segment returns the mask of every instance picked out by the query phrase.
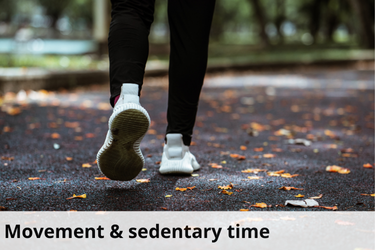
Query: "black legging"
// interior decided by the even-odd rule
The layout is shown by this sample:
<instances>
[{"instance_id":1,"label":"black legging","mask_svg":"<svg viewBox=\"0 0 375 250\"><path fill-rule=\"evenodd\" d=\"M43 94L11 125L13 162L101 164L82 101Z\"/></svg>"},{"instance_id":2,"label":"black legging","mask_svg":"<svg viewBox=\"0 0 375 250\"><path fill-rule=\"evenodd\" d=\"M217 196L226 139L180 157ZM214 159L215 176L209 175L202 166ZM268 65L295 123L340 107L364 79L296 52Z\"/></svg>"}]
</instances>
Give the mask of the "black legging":
<instances>
[{"instance_id":1,"label":"black legging","mask_svg":"<svg viewBox=\"0 0 375 250\"><path fill-rule=\"evenodd\" d=\"M168 108L167 115L168 125L166 133L182 133L185 146L190 144L198 106L200 92L202 87L207 64L209 35L214 8L215 0L168 0L168 15L170 30L170 52ZM111 0L112 4L111 22L108 41L110 65L110 85L111 95L110 102L113 107L115 97L120 94L122 83L135 83L142 87L145 67L148 55L148 36L153 19L154 7L154 0Z\"/></svg>"}]
</instances>

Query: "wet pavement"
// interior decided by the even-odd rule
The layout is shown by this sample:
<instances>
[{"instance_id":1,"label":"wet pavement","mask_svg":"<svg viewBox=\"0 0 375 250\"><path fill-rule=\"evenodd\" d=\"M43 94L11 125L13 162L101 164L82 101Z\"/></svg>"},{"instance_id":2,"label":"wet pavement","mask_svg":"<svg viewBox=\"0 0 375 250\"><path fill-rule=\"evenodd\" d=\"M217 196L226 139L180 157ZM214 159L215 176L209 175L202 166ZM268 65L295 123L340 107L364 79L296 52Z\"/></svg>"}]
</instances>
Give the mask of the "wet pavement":
<instances>
[{"instance_id":1,"label":"wet pavement","mask_svg":"<svg viewBox=\"0 0 375 250\"><path fill-rule=\"evenodd\" d=\"M120 211L238 211L243 208L252 211L327 211L336 206L338 211L370 211L374 208L374 168L374 71L327 71L298 73L290 72L275 74L218 74L208 76L202 93L191 150L201 164L201 169L192 176L160 175L158 169L166 124L167 90L166 78L147 78L145 82L140 103L148 110L153 124L141 144L146 161L145 169L132 181L122 182L94 178L101 176L94 161L98 150L104 141L111 109L107 101L109 96L107 86L93 86L69 91L47 92L43 91L3 95L0 117L0 209L11 211L64 211L68 210L89 211L93 210ZM284 206L285 200L301 200L321 196L317 201L321 207L304 207ZM326 172L327 166L340 166L340 172ZM66 199L75 195L86 194L86 198ZM267 208L254 207L255 203L267 203ZM297 188L301 190L280 190L283 186ZM149 182L137 182L137 179L148 179ZM191 188L178 192L177 188ZM304 198L295 198L300 193Z\"/></svg>"}]
</instances>

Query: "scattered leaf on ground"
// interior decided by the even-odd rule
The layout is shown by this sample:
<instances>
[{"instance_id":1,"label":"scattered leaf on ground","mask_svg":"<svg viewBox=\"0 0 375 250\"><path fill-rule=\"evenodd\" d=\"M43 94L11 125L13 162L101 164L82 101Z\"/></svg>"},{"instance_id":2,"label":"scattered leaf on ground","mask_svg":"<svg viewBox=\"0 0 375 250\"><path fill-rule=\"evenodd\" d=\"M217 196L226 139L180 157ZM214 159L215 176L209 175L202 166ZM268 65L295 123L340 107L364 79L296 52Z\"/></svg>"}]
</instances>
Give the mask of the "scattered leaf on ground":
<instances>
[{"instance_id":1,"label":"scattered leaf on ground","mask_svg":"<svg viewBox=\"0 0 375 250\"><path fill-rule=\"evenodd\" d=\"M168 209L165 207L161 207L161 209L166 210Z\"/></svg>"},{"instance_id":2,"label":"scattered leaf on ground","mask_svg":"<svg viewBox=\"0 0 375 250\"><path fill-rule=\"evenodd\" d=\"M57 133L52 133L51 136L51 138L55 139L59 139L60 137L61 136Z\"/></svg>"},{"instance_id":3,"label":"scattered leaf on ground","mask_svg":"<svg viewBox=\"0 0 375 250\"><path fill-rule=\"evenodd\" d=\"M78 195L78 196L74 194L72 195L74 196L67 198L65 199L69 199L78 198L85 199L87 197L86 194Z\"/></svg>"},{"instance_id":4,"label":"scattered leaf on ground","mask_svg":"<svg viewBox=\"0 0 375 250\"><path fill-rule=\"evenodd\" d=\"M222 165L218 165L217 163L212 163L208 164L213 168L215 168L219 169L223 168Z\"/></svg>"},{"instance_id":5,"label":"scattered leaf on ground","mask_svg":"<svg viewBox=\"0 0 375 250\"><path fill-rule=\"evenodd\" d=\"M297 198L302 198L306 195L299 194L294 196Z\"/></svg>"},{"instance_id":6,"label":"scattered leaf on ground","mask_svg":"<svg viewBox=\"0 0 375 250\"><path fill-rule=\"evenodd\" d=\"M260 148L254 148L254 151L257 152L262 152L264 150L263 147L258 147Z\"/></svg>"},{"instance_id":7,"label":"scattered leaf on ground","mask_svg":"<svg viewBox=\"0 0 375 250\"><path fill-rule=\"evenodd\" d=\"M241 145L240 148L240 150L244 150L242 151L247 150L247 147L243 145Z\"/></svg>"},{"instance_id":8,"label":"scattered leaf on ground","mask_svg":"<svg viewBox=\"0 0 375 250\"><path fill-rule=\"evenodd\" d=\"M167 195L164 197L168 198L173 196L172 195Z\"/></svg>"},{"instance_id":9,"label":"scattered leaf on ground","mask_svg":"<svg viewBox=\"0 0 375 250\"><path fill-rule=\"evenodd\" d=\"M288 190L286 191L293 190L303 190L303 188L299 188L291 187L282 186L282 187L278 189L283 190Z\"/></svg>"},{"instance_id":10,"label":"scattered leaf on ground","mask_svg":"<svg viewBox=\"0 0 375 250\"><path fill-rule=\"evenodd\" d=\"M327 166L326 169L327 172L337 172L341 174L349 174L350 172L350 170L346 168L344 168L334 165L330 166Z\"/></svg>"},{"instance_id":11,"label":"scattered leaf on ground","mask_svg":"<svg viewBox=\"0 0 375 250\"><path fill-rule=\"evenodd\" d=\"M247 178L251 180L257 180L262 178L263 177L253 176L248 176Z\"/></svg>"},{"instance_id":12,"label":"scattered leaf on ground","mask_svg":"<svg viewBox=\"0 0 375 250\"><path fill-rule=\"evenodd\" d=\"M249 209L240 209L240 211L249 211Z\"/></svg>"},{"instance_id":13,"label":"scattered leaf on ground","mask_svg":"<svg viewBox=\"0 0 375 250\"><path fill-rule=\"evenodd\" d=\"M198 174L191 174L192 177L198 177L200 175Z\"/></svg>"},{"instance_id":14,"label":"scattered leaf on ground","mask_svg":"<svg viewBox=\"0 0 375 250\"><path fill-rule=\"evenodd\" d=\"M330 207L324 206L315 206L315 207L327 209L332 210L337 210L338 209L337 206Z\"/></svg>"},{"instance_id":15,"label":"scattered leaf on ground","mask_svg":"<svg viewBox=\"0 0 375 250\"><path fill-rule=\"evenodd\" d=\"M175 190L180 191L182 192L187 190L187 188L182 188L176 187Z\"/></svg>"},{"instance_id":16,"label":"scattered leaf on ground","mask_svg":"<svg viewBox=\"0 0 375 250\"><path fill-rule=\"evenodd\" d=\"M187 187L187 189L192 190L197 186L192 186L194 187Z\"/></svg>"},{"instance_id":17,"label":"scattered leaf on ground","mask_svg":"<svg viewBox=\"0 0 375 250\"><path fill-rule=\"evenodd\" d=\"M220 186L219 184L218 188L221 189L232 189L233 188L233 184L232 184L225 186Z\"/></svg>"},{"instance_id":18,"label":"scattered leaf on ground","mask_svg":"<svg viewBox=\"0 0 375 250\"><path fill-rule=\"evenodd\" d=\"M290 173L284 173L280 175L281 177L286 178L292 178L298 176L299 176L299 174L295 174L291 175Z\"/></svg>"},{"instance_id":19,"label":"scattered leaf on ground","mask_svg":"<svg viewBox=\"0 0 375 250\"><path fill-rule=\"evenodd\" d=\"M72 161L74 159L71 157L66 157L64 158L68 161Z\"/></svg>"},{"instance_id":20,"label":"scattered leaf on ground","mask_svg":"<svg viewBox=\"0 0 375 250\"><path fill-rule=\"evenodd\" d=\"M320 194L320 195L312 197L309 197L309 199L319 199L323 197L323 194Z\"/></svg>"},{"instance_id":21,"label":"scattered leaf on ground","mask_svg":"<svg viewBox=\"0 0 375 250\"><path fill-rule=\"evenodd\" d=\"M82 166L84 168L89 168L93 166L89 163L83 163Z\"/></svg>"},{"instance_id":22,"label":"scattered leaf on ground","mask_svg":"<svg viewBox=\"0 0 375 250\"><path fill-rule=\"evenodd\" d=\"M373 166L369 163L365 164L362 166L365 168L373 168Z\"/></svg>"},{"instance_id":23,"label":"scattered leaf on ground","mask_svg":"<svg viewBox=\"0 0 375 250\"><path fill-rule=\"evenodd\" d=\"M107 177L95 177L95 180L112 180Z\"/></svg>"},{"instance_id":24,"label":"scattered leaf on ground","mask_svg":"<svg viewBox=\"0 0 375 250\"><path fill-rule=\"evenodd\" d=\"M38 177L30 177L27 179L32 180L40 180L42 178Z\"/></svg>"},{"instance_id":25,"label":"scattered leaf on ground","mask_svg":"<svg viewBox=\"0 0 375 250\"><path fill-rule=\"evenodd\" d=\"M280 170L278 171L271 171L267 172L267 175L270 176L281 176L279 175L285 172L285 170Z\"/></svg>"},{"instance_id":26,"label":"scattered leaf on ground","mask_svg":"<svg viewBox=\"0 0 375 250\"><path fill-rule=\"evenodd\" d=\"M263 158L273 158L277 155L274 154L263 154Z\"/></svg>"},{"instance_id":27,"label":"scattered leaf on ground","mask_svg":"<svg viewBox=\"0 0 375 250\"><path fill-rule=\"evenodd\" d=\"M221 193L229 195L232 195L233 193L234 192L230 192L226 190L222 190Z\"/></svg>"},{"instance_id":28,"label":"scattered leaf on ground","mask_svg":"<svg viewBox=\"0 0 375 250\"><path fill-rule=\"evenodd\" d=\"M240 171L243 173L253 173L257 174L259 172L264 172L268 170L266 169L248 169Z\"/></svg>"},{"instance_id":29,"label":"scattered leaf on ground","mask_svg":"<svg viewBox=\"0 0 375 250\"><path fill-rule=\"evenodd\" d=\"M148 179L136 179L136 181L142 183L146 183L150 182L150 181L149 177Z\"/></svg>"},{"instance_id":30,"label":"scattered leaf on ground","mask_svg":"<svg viewBox=\"0 0 375 250\"><path fill-rule=\"evenodd\" d=\"M6 211L8 209L6 207L2 206L0 206L0 211Z\"/></svg>"},{"instance_id":31,"label":"scattered leaf on ground","mask_svg":"<svg viewBox=\"0 0 375 250\"><path fill-rule=\"evenodd\" d=\"M256 203L256 204L249 206L251 207L266 208L267 206L267 204L265 203Z\"/></svg>"},{"instance_id":32,"label":"scattered leaf on ground","mask_svg":"<svg viewBox=\"0 0 375 250\"><path fill-rule=\"evenodd\" d=\"M374 194L362 194L360 195L366 196L370 196L374 197L375 196L375 192Z\"/></svg>"},{"instance_id":33,"label":"scattered leaf on ground","mask_svg":"<svg viewBox=\"0 0 375 250\"><path fill-rule=\"evenodd\" d=\"M1 159L4 160L13 161L14 159L14 157L11 157L1 156Z\"/></svg>"}]
</instances>

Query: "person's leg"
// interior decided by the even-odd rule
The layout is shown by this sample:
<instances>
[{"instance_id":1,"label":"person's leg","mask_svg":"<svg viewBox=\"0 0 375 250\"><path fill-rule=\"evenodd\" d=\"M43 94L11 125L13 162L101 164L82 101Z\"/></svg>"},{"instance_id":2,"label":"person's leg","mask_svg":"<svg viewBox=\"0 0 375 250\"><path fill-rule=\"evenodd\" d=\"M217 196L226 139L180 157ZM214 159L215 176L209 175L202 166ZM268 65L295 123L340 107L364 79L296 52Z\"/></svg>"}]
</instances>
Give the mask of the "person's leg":
<instances>
[{"instance_id":1,"label":"person's leg","mask_svg":"<svg viewBox=\"0 0 375 250\"><path fill-rule=\"evenodd\" d=\"M140 105L139 96L143 80L145 66L148 54L148 37L150 26L153 20L154 3L153 0L112 0L112 18L109 35L110 78L111 90L111 103L114 107L113 112L109 120L109 129L104 143L97 155L97 163L100 171L109 178L115 180L130 180L136 177L143 167L145 162L140 147L140 143L149 128L150 122L150 118L146 110Z\"/></svg>"},{"instance_id":2,"label":"person's leg","mask_svg":"<svg viewBox=\"0 0 375 250\"><path fill-rule=\"evenodd\" d=\"M215 0L169 0L168 5L168 11L171 39L171 46L169 72L169 84L168 107L167 115L168 125L166 133L166 143L164 146L161 164L159 172L163 174L183 173L189 174L200 167L193 154L190 153L189 149L198 106L199 97L202 86L207 64L209 35L215 3Z\"/></svg>"},{"instance_id":3,"label":"person's leg","mask_svg":"<svg viewBox=\"0 0 375 250\"><path fill-rule=\"evenodd\" d=\"M179 133L183 135L183 141L185 145L189 146L190 144L197 111L200 92L202 87L207 64L209 36L214 8L216 0L169 0L168 5L168 14L170 29L170 42L171 46L169 72L169 89L167 119L168 121L167 134L175 133Z\"/></svg>"},{"instance_id":4,"label":"person's leg","mask_svg":"<svg viewBox=\"0 0 375 250\"><path fill-rule=\"evenodd\" d=\"M112 6L111 21L108 39L108 44L110 64L110 89L111 95L110 102L113 107L116 96L120 95L122 83L130 83L139 84L139 93L143 83L144 72L149 50L148 37L151 25L153 21L154 5L154 0L111 0Z\"/></svg>"}]
</instances>

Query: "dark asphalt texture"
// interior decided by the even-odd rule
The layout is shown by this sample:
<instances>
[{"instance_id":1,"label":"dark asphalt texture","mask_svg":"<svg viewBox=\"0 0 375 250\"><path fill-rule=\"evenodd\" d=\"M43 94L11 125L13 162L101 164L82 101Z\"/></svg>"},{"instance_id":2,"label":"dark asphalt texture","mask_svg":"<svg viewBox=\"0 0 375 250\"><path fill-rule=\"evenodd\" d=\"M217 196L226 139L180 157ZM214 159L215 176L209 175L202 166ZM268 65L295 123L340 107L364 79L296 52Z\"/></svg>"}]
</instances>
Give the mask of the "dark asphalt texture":
<instances>
[{"instance_id":1,"label":"dark asphalt texture","mask_svg":"<svg viewBox=\"0 0 375 250\"><path fill-rule=\"evenodd\" d=\"M238 211L243 208L252 211L331 211L323 208L282 207L286 200L300 200L305 198L294 198L298 194L303 194L306 198L323 194L322 198L317 200L321 206L337 207L339 211L374 211L374 197L361 195L374 193L374 168L363 168L364 163L374 164L374 89L299 88L278 86L273 89L256 86L220 87L206 86L202 92L191 152L196 156L202 168L196 172L199 176L160 175L158 169L166 124L167 88L161 85L154 86L146 79L140 103L148 110L153 122L151 129L142 142L141 147L146 159L145 170L138 175L137 179L150 179L149 183L141 183L134 180L126 182L94 179L100 174L94 161L98 150L104 141L107 130L107 120L112 111L98 109L98 104L108 102L107 86L59 93L48 96L56 101L45 102L41 101L19 106L22 113L12 116L0 110L0 178L0 206L9 211L165 211ZM290 138L306 138L309 133L315 137L310 146L286 144L287 136L276 136L275 132L284 127L293 134ZM300 176L289 178L268 176L265 171L257 174L240 172L249 168L259 168L271 171L283 170ZM354 85L363 81L374 81L373 74L355 72ZM328 165L337 165L351 170L349 174L330 173L325 170ZM223 194L217 185L228 185L233 182L232 195ZM258 123L258 136L248 135L250 124ZM256 208L249 205L262 202L273 206L266 208ZM291 186L304 189L287 191L279 190L283 186ZM236 160L227 153L244 155L246 160ZM346 75L337 73L336 82L345 81ZM85 199L68 199L74 195L87 194ZM184 188L194 186L194 190L176 191L176 187ZM353 149L346 158L341 151L349 148ZM221 169L210 167L210 162L222 165ZM261 176L260 180L249 180L247 176ZM82 163L91 163L92 167L83 169ZM325 72L314 72L325 80ZM274 154L275 158L264 158L263 154ZM53 133L59 133L60 139L51 138ZM262 148L264 152L256 152L253 148ZM69 126L66 122L79 122ZM241 150L239 146L246 146L247 150ZM60 145L59 149L54 148L54 143ZM28 177L40 177L30 181ZM11 161L5 157L15 157ZM65 157L73 157L70 162Z\"/></svg>"}]
</instances>

